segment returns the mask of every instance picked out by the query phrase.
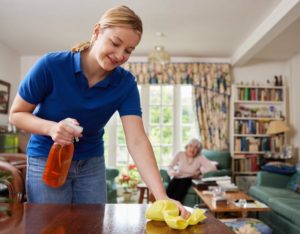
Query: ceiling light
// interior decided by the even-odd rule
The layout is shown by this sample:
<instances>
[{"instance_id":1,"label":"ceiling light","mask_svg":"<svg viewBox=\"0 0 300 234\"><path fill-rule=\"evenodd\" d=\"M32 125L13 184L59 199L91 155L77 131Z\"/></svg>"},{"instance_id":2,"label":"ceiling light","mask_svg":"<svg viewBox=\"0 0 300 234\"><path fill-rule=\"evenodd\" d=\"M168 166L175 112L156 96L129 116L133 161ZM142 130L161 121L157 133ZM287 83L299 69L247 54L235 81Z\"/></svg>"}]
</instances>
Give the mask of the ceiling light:
<instances>
[{"instance_id":1,"label":"ceiling light","mask_svg":"<svg viewBox=\"0 0 300 234\"><path fill-rule=\"evenodd\" d=\"M170 54L166 51L165 52L164 46L160 44L155 46L153 51L149 53L148 60L149 63L158 64L166 65L166 64L170 63L171 59L171 58ZM156 36L160 39L164 37L165 37L164 33L160 32L156 32Z\"/></svg>"}]
</instances>

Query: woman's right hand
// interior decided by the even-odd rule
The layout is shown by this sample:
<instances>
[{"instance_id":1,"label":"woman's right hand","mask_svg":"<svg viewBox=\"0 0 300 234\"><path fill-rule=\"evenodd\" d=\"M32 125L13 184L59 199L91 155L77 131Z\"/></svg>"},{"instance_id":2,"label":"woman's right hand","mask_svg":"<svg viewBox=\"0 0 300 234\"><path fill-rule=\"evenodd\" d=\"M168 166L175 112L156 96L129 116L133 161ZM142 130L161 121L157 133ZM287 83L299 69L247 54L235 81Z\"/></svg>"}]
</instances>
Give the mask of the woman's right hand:
<instances>
[{"instance_id":1,"label":"woman's right hand","mask_svg":"<svg viewBox=\"0 0 300 234\"><path fill-rule=\"evenodd\" d=\"M74 137L80 137L82 136L81 132L76 131L75 129L70 126L70 123L74 125L79 126L79 124L77 120L76 119L68 118L54 124L50 131L50 135L53 141L58 144L63 145L67 145L73 143L74 139Z\"/></svg>"}]
</instances>

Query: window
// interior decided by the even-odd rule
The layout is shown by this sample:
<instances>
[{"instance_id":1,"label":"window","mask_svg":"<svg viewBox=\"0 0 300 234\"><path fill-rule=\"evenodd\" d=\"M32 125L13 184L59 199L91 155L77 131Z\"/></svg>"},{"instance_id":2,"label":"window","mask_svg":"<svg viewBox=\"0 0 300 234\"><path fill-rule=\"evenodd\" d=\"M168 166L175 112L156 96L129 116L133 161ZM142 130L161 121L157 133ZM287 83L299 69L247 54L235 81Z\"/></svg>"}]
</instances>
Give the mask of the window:
<instances>
[{"instance_id":1,"label":"window","mask_svg":"<svg viewBox=\"0 0 300 234\"><path fill-rule=\"evenodd\" d=\"M195 114L193 104L193 94L191 85L144 85L139 87L140 92L144 126L154 150L157 162L161 168L168 165L177 151L182 150L189 139L199 136L197 125L195 119ZM111 119L105 129L105 134L104 138L105 144L105 154L107 164L119 167L125 166L132 162L132 160L127 150L124 133L119 115L116 113Z\"/></svg>"},{"instance_id":2,"label":"window","mask_svg":"<svg viewBox=\"0 0 300 234\"><path fill-rule=\"evenodd\" d=\"M173 153L174 119L173 121L174 97L174 85L149 85L150 92L149 99L149 121L148 125L149 133L149 138L154 150L158 164L161 165L168 164Z\"/></svg>"}]
</instances>

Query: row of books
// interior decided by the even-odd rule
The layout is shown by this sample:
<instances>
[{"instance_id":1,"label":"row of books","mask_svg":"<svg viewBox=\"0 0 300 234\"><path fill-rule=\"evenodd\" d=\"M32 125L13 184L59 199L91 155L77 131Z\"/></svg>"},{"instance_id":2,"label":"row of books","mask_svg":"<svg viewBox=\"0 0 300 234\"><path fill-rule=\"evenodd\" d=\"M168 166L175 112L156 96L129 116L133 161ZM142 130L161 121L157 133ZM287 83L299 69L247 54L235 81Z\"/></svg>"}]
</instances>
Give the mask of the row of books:
<instances>
[{"instance_id":1,"label":"row of books","mask_svg":"<svg viewBox=\"0 0 300 234\"><path fill-rule=\"evenodd\" d=\"M239 88L238 91L238 100L249 101L282 101L283 99L283 91L282 89L268 88L254 88L246 87L244 88Z\"/></svg>"},{"instance_id":2,"label":"row of books","mask_svg":"<svg viewBox=\"0 0 300 234\"><path fill-rule=\"evenodd\" d=\"M235 138L234 147L235 151L240 152L245 152L252 151L256 152L261 151L271 151L271 139L268 137L262 137L258 138L252 137L237 137Z\"/></svg>"},{"instance_id":3,"label":"row of books","mask_svg":"<svg viewBox=\"0 0 300 234\"><path fill-rule=\"evenodd\" d=\"M234 130L235 134L266 134L269 124L270 123L266 121L250 120L235 120L234 123Z\"/></svg>"},{"instance_id":4,"label":"row of books","mask_svg":"<svg viewBox=\"0 0 300 234\"><path fill-rule=\"evenodd\" d=\"M240 172L255 172L260 170L260 165L261 165L260 161L260 157L258 155L254 154L255 155L242 155L242 157L237 160L234 160L234 165L235 171Z\"/></svg>"}]
</instances>

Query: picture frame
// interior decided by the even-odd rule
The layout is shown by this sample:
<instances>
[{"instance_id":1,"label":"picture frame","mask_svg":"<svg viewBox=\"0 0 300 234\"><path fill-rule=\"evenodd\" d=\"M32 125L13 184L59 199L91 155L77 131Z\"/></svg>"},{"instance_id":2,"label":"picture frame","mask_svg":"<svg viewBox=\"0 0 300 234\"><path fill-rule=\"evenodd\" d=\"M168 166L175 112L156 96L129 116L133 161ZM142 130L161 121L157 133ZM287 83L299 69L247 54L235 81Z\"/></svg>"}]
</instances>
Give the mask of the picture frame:
<instances>
[{"instance_id":1,"label":"picture frame","mask_svg":"<svg viewBox=\"0 0 300 234\"><path fill-rule=\"evenodd\" d=\"M0 113L7 114L8 112L9 101L10 93L10 83L6 82L7 81L0 80Z\"/></svg>"}]
</instances>

